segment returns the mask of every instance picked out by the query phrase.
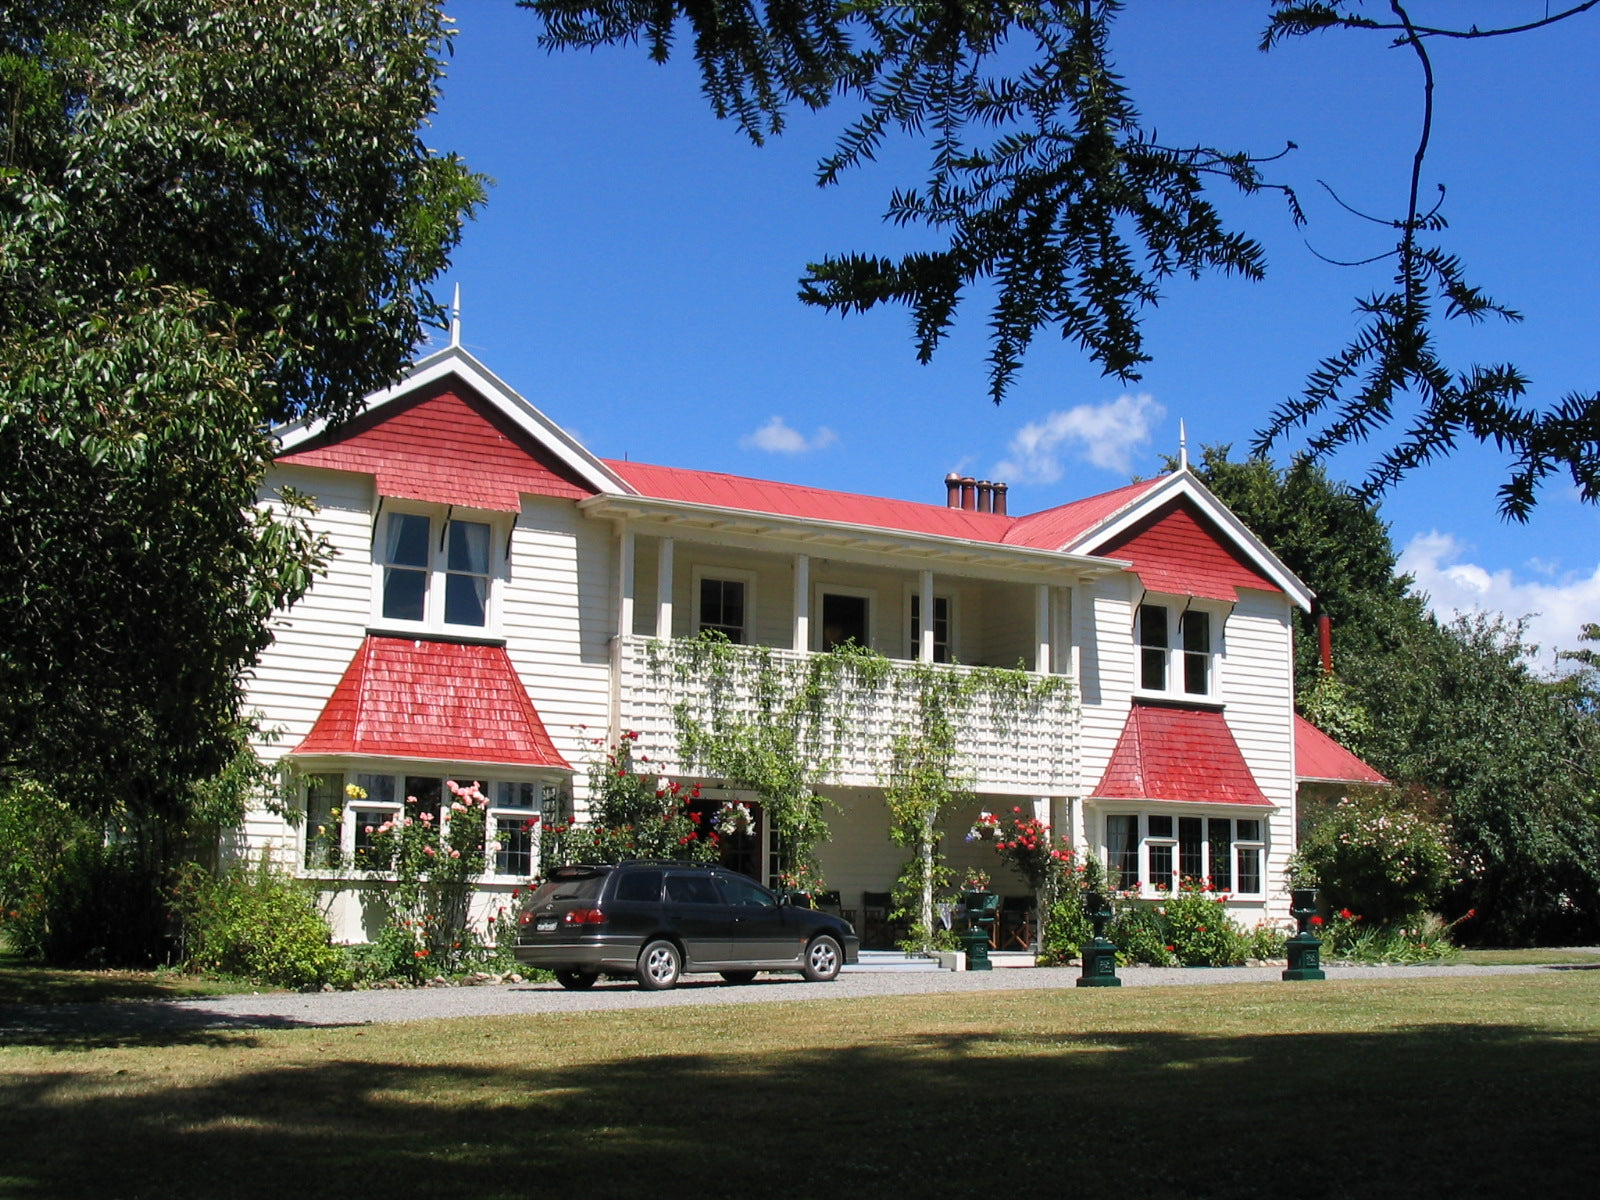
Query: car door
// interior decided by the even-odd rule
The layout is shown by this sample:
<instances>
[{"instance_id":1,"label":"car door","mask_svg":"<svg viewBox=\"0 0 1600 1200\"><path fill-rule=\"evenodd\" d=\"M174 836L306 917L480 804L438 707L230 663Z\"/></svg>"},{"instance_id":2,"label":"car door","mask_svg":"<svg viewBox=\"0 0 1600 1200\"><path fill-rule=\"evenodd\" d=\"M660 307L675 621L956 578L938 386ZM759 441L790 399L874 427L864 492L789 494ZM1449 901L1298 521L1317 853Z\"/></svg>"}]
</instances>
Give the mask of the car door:
<instances>
[{"instance_id":1,"label":"car door","mask_svg":"<svg viewBox=\"0 0 1600 1200\"><path fill-rule=\"evenodd\" d=\"M803 945L799 931L786 925L783 909L773 894L747 878L730 874L719 874L716 879L727 899L732 917L730 943L730 956L741 963L792 963L798 961Z\"/></svg>"},{"instance_id":2,"label":"car door","mask_svg":"<svg viewBox=\"0 0 1600 1200\"><path fill-rule=\"evenodd\" d=\"M728 958L731 927L730 909L709 872L703 871L670 871L666 874L664 897L664 913L667 924L676 933L683 944L688 962L685 968L702 969L707 965L724 962Z\"/></svg>"}]
</instances>

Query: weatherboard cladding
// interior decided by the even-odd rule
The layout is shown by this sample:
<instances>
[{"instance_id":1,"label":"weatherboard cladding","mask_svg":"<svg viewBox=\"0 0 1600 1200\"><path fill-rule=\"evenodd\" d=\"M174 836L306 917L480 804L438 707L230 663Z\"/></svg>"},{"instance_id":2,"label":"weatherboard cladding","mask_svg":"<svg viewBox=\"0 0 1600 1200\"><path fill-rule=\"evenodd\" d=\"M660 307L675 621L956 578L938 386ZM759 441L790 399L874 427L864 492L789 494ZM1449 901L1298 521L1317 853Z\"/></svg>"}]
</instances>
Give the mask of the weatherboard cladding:
<instances>
[{"instance_id":1,"label":"weatherboard cladding","mask_svg":"<svg viewBox=\"0 0 1600 1200\"><path fill-rule=\"evenodd\" d=\"M1297 778L1309 780L1381 785L1389 782L1385 777L1297 713L1294 720Z\"/></svg>"},{"instance_id":2,"label":"weatherboard cladding","mask_svg":"<svg viewBox=\"0 0 1600 1200\"><path fill-rule=\"evenodd\" d=\"M1245 762L1221 711L1135 702L1131 708L1103 779L1092 793L1092 798L1158 800L1272 807Z\"/></svg>"},{"instance_id":3,"label":"weatherboard cladding","mask_svg":"<svg viewBox=\"0 0 1600 1200\"><path fill-rule=\"evenodd\" d=\"M1283 590L1246 559L1225 534L1186 497L1167 503L1115 538L1094 548L1096 554L1129 560L1148 591L1231 602L1237 601L1239 588L1276 592Z\"/></svg>"},{"instance_id":4,"label":"weatherboard cladding","mask_svg":"<svg viewBox=\"0 0 1600 1200\"><path fill-rule=\"evenodd\" d=\"M522 685L503 647L370 635L365 638L309 734L291 753L298 756L341 755L403 758L570 769L549 738L540 717Z\"/></svg>"},{"instance_id":5,"label":"weatherboard cladding","mask_svg":"<svg viewBox=\"0 0 1600 1200\"><path fill-rule=\"evenodd\" d=\"M380 496L504 512L519 512L523 493L579 500L594 494L593 489L574 477L569 468L518 429L488 402L455 380L442 382L378 407L280 457L281 462L360 472L375 476Z\"/></svg>"}]
</instances>

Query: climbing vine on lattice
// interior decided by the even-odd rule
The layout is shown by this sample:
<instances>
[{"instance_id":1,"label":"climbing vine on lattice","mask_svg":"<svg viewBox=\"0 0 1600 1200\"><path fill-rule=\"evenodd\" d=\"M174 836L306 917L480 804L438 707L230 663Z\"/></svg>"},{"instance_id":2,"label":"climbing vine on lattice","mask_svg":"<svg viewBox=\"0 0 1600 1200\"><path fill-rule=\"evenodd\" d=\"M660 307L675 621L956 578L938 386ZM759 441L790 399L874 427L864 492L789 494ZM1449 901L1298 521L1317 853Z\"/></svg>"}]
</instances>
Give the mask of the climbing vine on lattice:
<instances>
[{"instance_id":1,"label":"climbing vine on lattice","mask_svg":"<svg viewBox=\"0 0 1600 1200\"><path fill-rule=\"evenodd\" d=\"M973 772L955 753L953 730L984 705L1002 737L1048 705L1060 703L1071 694L1065 677L1035 675L1023 669L965 668L933 663L900 663L853 645L806 656L785 655L768 647L735 645L713 630L693 639L648 642L647 665L656 682L672 684L684 696L672 709L681 769L721 780L759 795L770 814L782 885L806 890L820 884L814 847L827 836L826 801L816 790L833 773L844 747L860 744L869 714L883 744L874 750L886 773L878 782L887 789L915 763L922 781L911 793L929 795L930 770L941 774L956 792ZM884 714L906 714L886 723Z\"/></svg>"}]
</instances>

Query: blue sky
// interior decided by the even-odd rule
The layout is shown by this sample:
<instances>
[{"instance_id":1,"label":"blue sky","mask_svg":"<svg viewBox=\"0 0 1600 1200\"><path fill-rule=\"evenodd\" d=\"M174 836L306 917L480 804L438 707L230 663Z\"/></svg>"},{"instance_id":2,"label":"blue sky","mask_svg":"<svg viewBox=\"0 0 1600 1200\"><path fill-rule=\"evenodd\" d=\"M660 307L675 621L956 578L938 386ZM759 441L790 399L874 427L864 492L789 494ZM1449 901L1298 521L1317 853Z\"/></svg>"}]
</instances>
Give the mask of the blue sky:
<instances>
[{"instance_id":1,"label":"blue sky","mask_svg":"<svg viewBox=\"0 0 1600 1200\"><path fill-rule=\"evenodd\" d=\"M549 56L536 46L537 20L504 0L456 0L457 41L429 145L455 151L496 182L438 291L462 287L464 345L597 453L941 503L948 470L1008 481L1014 512L1033 511L1156 473L1186 424L1190 448L1230 442L1241 455L1254 429L1354 327L1353 299L1387 283L1382 266L1348 270L1315 257L1356 260L1383 250L1385 231L1343 213L1317 184L1326 179L1349 205L1384 216L1401 212L1420 112L1416 62L1378 36L1317 38L1262 54L1254 49L1266 4L1137 0L1117 25L1113 53L1149 121L1169 144L1198 141L1265 154L1297 142L1275 177L1298 188L1312 224L1296 231L1276 196L1222 197L1227 215L1266 245L1268 280L1173 279L1145 328L1153 361L1134 385L1102 377L1074 346L1044 335L1003 406L988 401L982 296L928 366L916 363L904 309L843 318L799 305L796 282L808 261L844 251L891 253L929 242L880 221L891 188L923 177L921 149L899 143L835 188L817 189L812 170L851 110L793 115L789 132L760 149L709 114L690 58L657 67L637 48ZM1600 178L1589 67L1600 55L1600 15L1514 39L1435 45L1436 119L1424 187L1445 183L1449 241L1474 281L1527 318L1450 332L1452 364L1517 362L1541 402L1600 387L1600 229L1593 217ZM1443 613L1472 606L1536 617L1532 637L1547 646L1572 646L1581 622L1600 619L1600 512L1558 481L1526 526L1503 523L1494 511L1505 460L1491 449L1472 447L1411 475L1382 504L1404 562ZM1503 24L1542 16L1544 0L1465 4L1419 2L1416 14ZM1336 477L1360 479L1370 452L1357 447L1330 464Z\"/></svg>"}]
</instances>

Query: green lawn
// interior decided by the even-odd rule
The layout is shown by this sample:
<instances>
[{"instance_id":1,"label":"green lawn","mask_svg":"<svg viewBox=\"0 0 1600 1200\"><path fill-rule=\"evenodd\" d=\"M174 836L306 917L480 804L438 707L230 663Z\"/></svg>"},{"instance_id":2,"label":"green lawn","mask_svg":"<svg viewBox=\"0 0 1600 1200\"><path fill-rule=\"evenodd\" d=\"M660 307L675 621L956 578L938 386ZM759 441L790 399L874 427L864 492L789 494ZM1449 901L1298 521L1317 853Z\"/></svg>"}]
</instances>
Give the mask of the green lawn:
<instances>
[{"instance_id":1,"label":"green lawn","mask_svg":"<svg viewBox=\"0 0 1600 1200\"><path fill-rule=\"evenodd\" d=\"M13 1038L0 1047L0 1195L65 1197L280 1196L580 1197L974 1197L1288 1197L1586 1195L1600 1166L1600 971L1575 969L1520 976L977 994L661 1009L326 1029L212 1032L99 1045L91 1034Z\"/></svg>"}]
</instances>

